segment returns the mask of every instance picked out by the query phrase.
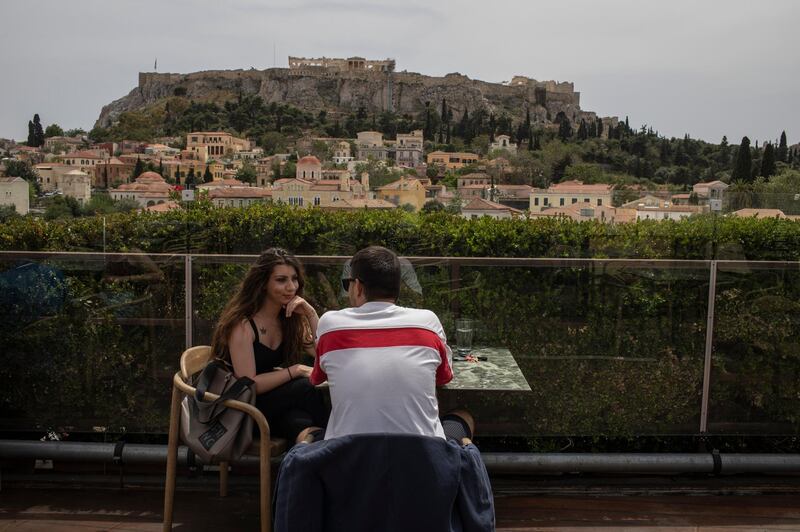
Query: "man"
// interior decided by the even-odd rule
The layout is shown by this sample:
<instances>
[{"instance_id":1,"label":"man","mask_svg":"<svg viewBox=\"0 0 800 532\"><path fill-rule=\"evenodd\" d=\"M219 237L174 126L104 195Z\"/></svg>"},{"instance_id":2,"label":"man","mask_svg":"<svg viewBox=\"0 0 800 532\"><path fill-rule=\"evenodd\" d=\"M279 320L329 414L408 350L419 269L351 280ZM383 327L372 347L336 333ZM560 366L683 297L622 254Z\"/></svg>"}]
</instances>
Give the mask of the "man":
<instances>
[{"instance_id":1,"label":"man","mask_svg":"<svg viewBox=\"0 0 800 532\"><path fill-rule=\"evenodd\" d=\"M371 246L356 252L351 261L351 278L341 280L352 307L338 311L329 311L321 317L317 331L317 355L310 379L313 384L329 381L332 410L325 436L325 440L352 434L379 433L413 434L461 440L472 436L473 419L465 412L444 417L445 430L439 417L436 387L448 383L453 377L451 366L452 355L439 319L432 311L397 306L401 280L400 262L393 252L383 247Z\"/></svg>"}]
</instances>

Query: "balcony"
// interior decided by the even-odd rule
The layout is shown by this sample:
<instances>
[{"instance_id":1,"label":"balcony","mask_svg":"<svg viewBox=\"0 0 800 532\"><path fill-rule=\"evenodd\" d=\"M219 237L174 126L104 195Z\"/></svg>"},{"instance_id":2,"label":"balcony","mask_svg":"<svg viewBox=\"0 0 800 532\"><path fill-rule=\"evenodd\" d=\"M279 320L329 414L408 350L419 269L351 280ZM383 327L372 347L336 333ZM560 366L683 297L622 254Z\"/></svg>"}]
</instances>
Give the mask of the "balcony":
<instances>
[{"instance_id":1,"label":"balcony","mask_svg":"<svg viewBox=\"0 0 800 532\"><path fill-rule=\"evenodd\" d=\"M711 450L721 451L723 472L746 473L725 457L767 453L772 457L795 457L800 448L800 272L797 262L718 260L510 259L408 257L400 304L435 310L451 338L457 316L480 319L476 344L510 349L532 392L443 390L440 399L443 410L459 405L471 410L478 421L478 441L494 479L500 528L608 526L724 526L740 524L775 528L799 526L797 477L708 477L715 464ZM0 438L9 441L55 438L70 442L127 442L133 445L163 445L168 417L170 378L185 347L210 343L214 320L255 256L240 255L1 252L0 257L0 344L3 354L0 400ZM66 510L52 514L54 520L70 521L85 510L95 520L104 508L120 508L132 530L150 530L159 519L158 487L162 468L83 464L89 490L120 482L129 487L144 486L143 503L98 499L86 503L81 495L53 495ZM592 468L585 463L557 468L563 459L641 452L703 457L695 475L656 476L656 468L630 469L637 481L593 480L612 471ZM4 472L4 480L15 488L0 506L0 523L48 520L49 510L25 508L37 496L23 487L70 477L73 466L56 463L51 471L42 463ZM321 312L346 305L339 281L346 256L304 256L307 298ZM257 524L256 504L241 504L257 491L246 474L235 492L232 515ZM190 477L184 468L183 488L207 488L214 470ZM660 497L665 493L693 494L699 491L711 495L700 503L690 498ZM188 497L183 508L185 522L192 523ZM776 493L773 498L746 498L754 493ZM740 493L735 502L713 494ZM608 492L632 497L597 499ZM107 471L125 470L124 479ZM217 499L205 493L211 508Z\"/></svg>"}]
</instances>

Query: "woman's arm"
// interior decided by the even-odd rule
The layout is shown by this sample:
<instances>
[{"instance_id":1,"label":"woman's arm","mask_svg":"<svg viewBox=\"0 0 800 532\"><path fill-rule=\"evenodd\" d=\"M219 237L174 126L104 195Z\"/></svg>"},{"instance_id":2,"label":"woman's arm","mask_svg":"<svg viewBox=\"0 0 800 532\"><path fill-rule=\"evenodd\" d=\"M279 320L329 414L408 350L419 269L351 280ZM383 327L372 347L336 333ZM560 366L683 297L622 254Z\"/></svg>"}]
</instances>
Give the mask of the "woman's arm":
<instances>
[{"instance_id":1,"label":"woman's arm","mask_svg":"<svg viewBox=\"0 0 800 532\"><path fill-rule=\"evenodd\" d=\"M316 334L319 321L319 317L316 311L306 300L299 296L295 296L286 306L286 317L290 317L294 313L301 315L308 324L311 335L312 343L304 348L311 357L316 357Z\"/></svg>"},{"instance_id":2,"label":"woman's arm","mask_svg":"<svg viewBox=\"0 0 800 532\"><path fill-rule=\"evenodd\" d=\"M303 375L303 371L293 366L286 369L260 374L256 374L255 359L253 349L254 333L247 321L243 321L240 325L235 328L229 340L229 348L234 374L237 378L244 377L249 377L256 383L256 394L261 394L272 390L288 382L293 379Z\"/></svg>"}]
</instances>

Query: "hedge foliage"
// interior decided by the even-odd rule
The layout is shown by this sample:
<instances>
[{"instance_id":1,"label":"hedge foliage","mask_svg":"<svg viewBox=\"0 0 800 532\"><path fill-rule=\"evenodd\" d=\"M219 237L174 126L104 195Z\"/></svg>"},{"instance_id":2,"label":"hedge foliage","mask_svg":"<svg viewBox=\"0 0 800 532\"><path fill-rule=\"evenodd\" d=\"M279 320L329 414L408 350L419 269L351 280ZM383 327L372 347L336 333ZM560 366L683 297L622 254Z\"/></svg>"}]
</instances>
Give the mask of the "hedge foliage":
<instances>
[{"instance_id":1,"label":"hedge foliage","mask_svg":"<svg viewBox=\"0 0 800 532\"><path fill-rule=\"evenodd\" d=\"M697 433L699 422L707 315L709 271L706 265L670 268L655 263L627 264L603 262L570 266L460 266L458 272L446 260L415 268L423 293L404 288L401 304L434 309L449 332L456 316L477 316L483 325L476 342L510 348L531 386L532 393L455 393L443 398L444 404L467 406L480 417L489 433L535 437L542 435L622 437ZM160 432L166 428L169 382L183 343L184 277L182 257L157 257L158 276L147 263L99 256L94 262L45 261L32 273L13 260L0 263L1 322L0 335L4 364L0 366L0 389L0 421L6 424L99 425ZM169 253L253 254L275 244L305 255L349 255L366 244L383 244L407 256L586 257L594 258L799 260L800 224L785 220L700 217L680 222L645 222L620 226L555 220L469 220L445 214L417 215L401 211L341 213L258 205L244 210L200 207L161 214L117 215L106 217L106 250ZM800 270L793 266L720 263L717 290L709 427L715 434L768 434L797 436L800 430L800 347L795 332L800 326ZM0 227L1 249L95 251L103 249L103 222L99 217L53 222L25 218ZM193 272L194 343L207 343L215 318L247 268L248 257L233 265L198 257ZM320 312L344 305L338 285L341 266L307 261L307 297Z\"/></svg>"},{"instance_id":2,"label":"hedge foliage","mask_svg":"<svg viewBox=\"0 0 800 532\"><path fill-rule=\"evenodd\" d=\"M94 217L55 221L28 217L12 220L0 227L0 250L117 251L138 251L152 253L252 254L272 245L282 246L298 254L317 255L349 255L367 244L382 244L406 256L567 257L602 258L800 260L800 224L790 220L703 216L680 221L644 221L633 224L578 223L563 219L497 220L486 218L471 220L445 213L422 215L401 211L328 212L317 209L297 209L285 206L255 205L245 209L218 209L204 204L194 208L160 213L118 214L105 217L105 248L103 237L103 217Z\"/></svg>"}]
</instances>

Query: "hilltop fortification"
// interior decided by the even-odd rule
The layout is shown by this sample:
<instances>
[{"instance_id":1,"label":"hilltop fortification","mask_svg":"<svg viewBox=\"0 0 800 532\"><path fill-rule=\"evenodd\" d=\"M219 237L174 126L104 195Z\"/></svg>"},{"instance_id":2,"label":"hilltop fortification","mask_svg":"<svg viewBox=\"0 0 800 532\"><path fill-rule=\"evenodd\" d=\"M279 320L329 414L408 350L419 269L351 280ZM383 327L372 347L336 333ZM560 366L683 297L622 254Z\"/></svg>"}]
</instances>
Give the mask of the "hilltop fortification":
<instances>
[{"instance_id":1,"label":"hilltop fortification","mask_svg":"<svg viewBox=\"0 0 800 532\"><path fill-rule=\"evenodd\" d=\"M164 98L180 95L198 101L222 101L242 95L257 94L267 102L285 103L313 112L324 110L333 115L349 113L363 107L369 112L389 111L414 115L423 111L428 101L436 110L444 97L457 120L466 108L471 112L481 108L498 116L504 112L519 122L529 107L532 123L551 124L560 113L574 123L596 119L596 113L580 110L580 94L570 82L540 81L522 76L513 76L511 83L492 83L472 79L457 73L436 77L403 71L397 72L394 59L370 60L359 57L343 59L289 57L289 68L207 71L185 74L163 73L139 73L139 85L126 96L103 107L96 125L109 127L122 112L146 108Z\"/></svg>"}]
</instances>

